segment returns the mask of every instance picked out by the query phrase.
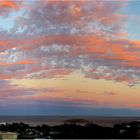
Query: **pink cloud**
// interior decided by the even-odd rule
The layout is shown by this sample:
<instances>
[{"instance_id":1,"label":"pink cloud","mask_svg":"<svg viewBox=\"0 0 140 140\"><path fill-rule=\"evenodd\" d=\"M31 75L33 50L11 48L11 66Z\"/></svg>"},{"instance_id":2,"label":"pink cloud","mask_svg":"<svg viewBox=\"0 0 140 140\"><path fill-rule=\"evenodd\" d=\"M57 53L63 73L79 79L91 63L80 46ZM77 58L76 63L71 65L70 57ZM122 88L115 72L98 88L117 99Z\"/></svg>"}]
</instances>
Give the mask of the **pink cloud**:
<instances>
[{"instance_id":1,"label":"pink cloud","mask_svg":"<svg viewBox=\"0 0 140 140\"><path fill-rule=\"evenodd\" d=\"M119 82L124 81L130 84L139 82L140 77L140 73L137 69L140 67L139 62L140 61L139 52L140 45L139 41L134 41L121 37L127 34L123 29L123 28L126 23L128 16L120 14L120 10L125 6L126 2L114 1L82 1L47 1L36 1L31 4L22 0L20 5L18 1L14 1L15 5L19 5L22 10L22 7L25 11L24 15L16 17L14 26L9 33L5 32L3 34L4 37L0 40L0 61L0 65L3 66L1 72L2 75L7 75L7 69L9 74L13 78L51 78L55 77L59 78L77 71L81 72L86 77L96 79L102 79L118 81ZM13 1L10 1L11 5L14 6ZM25 29L18 33L21 29ZM28 9L25 7L31 7Z\"/></svg>"},{"instance_id":2,"label":"pink cloud","mask_svg":"<svg viewBox=\"0 0 140 140\"><path fill-rule=\"evenodd\" d=\"M138 108L139 109L140 108L140 104L138 103L134 103L132 104L128 104L129 107L134 108Z\"/></svg>"}]
</instances>

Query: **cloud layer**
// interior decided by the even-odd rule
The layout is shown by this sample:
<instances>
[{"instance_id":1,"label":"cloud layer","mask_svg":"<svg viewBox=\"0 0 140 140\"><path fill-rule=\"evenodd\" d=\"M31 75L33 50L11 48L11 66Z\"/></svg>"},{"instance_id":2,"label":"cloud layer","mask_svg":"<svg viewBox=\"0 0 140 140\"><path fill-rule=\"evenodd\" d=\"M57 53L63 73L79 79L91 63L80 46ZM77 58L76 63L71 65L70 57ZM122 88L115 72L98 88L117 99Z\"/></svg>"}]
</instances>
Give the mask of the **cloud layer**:
<instances>
[{"instance_id":1,"label":"cloud layer","mask_svg":"<svg viewBox=\"0 0 140 140\"><path fill-rule=\"evenodd\" d=\"M13 8L18 5L23 13L15 18L14 25L10 32L2 31L4 37L0 41L0 61L1 79L14 78L44 78L59 77L74 72L80 72L85 75L85 77L96 79L102 79L118 81L124 81L131 84L138 82L140 78L139 63L140 60L139 55L140 42L129 40L124 37L126 33L123 29L126 18L128 17L118 12L125 6L126 2L96 1L81 1L36 1L32 3L22 1L21 3L9 1L9 5L1 3L6 8Z\"/></svg>"},{"instance_id":2,"label":"cloud layer","mask_svg":"<svg viewBox=\"0 0 140 140\"><path fill-rule=\"evenodd\" d=\"M0 89L1 96L4 100L13 99L35 100L42 101L44 96L46 100L57 100L61 102L66 102L75 104L96 105L100 102L86 99L80 99L57 97L51 96L46 93L51 92L59 93L59 90L51 89L33 89L35 88L28 89L19 87L10 83L11 80L16 79L39 79L60 78L73 73L80 73L86 78L111 80L117 82L125 82L130 85L134 85L140 82L140 41L132 40L128 39L128 32L124 30L126 24L129 17L120 11L126 6L127 2L125 1L98 1L82 0L78 1L72 0L59 0L27 1L21 0L20 2L17 0L10 0L6 1L2 0L0 3L0 16L3 20L9 18L13 22L13 26L9 29L0 28L0 82L3 87L7 87ZM105 92L106 95L116 95L116 92Z\"/></svg>"}]
</instances>

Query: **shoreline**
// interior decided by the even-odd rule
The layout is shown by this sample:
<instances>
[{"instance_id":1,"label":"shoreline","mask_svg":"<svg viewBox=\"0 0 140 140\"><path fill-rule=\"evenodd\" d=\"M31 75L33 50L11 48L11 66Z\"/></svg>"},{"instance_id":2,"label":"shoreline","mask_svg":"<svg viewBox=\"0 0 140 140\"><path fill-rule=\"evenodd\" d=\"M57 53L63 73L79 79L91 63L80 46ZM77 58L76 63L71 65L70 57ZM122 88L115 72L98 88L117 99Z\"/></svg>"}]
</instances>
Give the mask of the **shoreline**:
<instances>
[{"instance_id":1,"label":"shoreline","mask_svg":"<svg viewBox=\"0 0 140 140\"><path fill-rule=\"evenodd\" d=\"M87 120L92 123L102 126L108 126L108 127L112 126L117 123L119 124L120 123L128 123L134 121L139 121L140 119L140 117L112 117L108 116L104 117L102 116L98 117L94 116L0 116L0 123L8 123L10 124L15 123L19 123L21 122L26 123L33 126L45 124L51 126L64 124L66 120L71 119L83 119Z\"/></svg>"}]
</instances>

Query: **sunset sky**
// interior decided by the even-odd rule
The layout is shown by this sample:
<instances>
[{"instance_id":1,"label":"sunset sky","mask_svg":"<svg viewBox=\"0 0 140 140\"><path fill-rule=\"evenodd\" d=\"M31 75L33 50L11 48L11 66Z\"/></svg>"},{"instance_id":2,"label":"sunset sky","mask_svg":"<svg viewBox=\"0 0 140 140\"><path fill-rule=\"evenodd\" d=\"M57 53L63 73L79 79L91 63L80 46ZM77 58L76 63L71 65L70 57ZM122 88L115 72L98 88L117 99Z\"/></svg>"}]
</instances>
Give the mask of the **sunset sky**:
<instances>
[{"instance_id":1,"label":"sunset sky","mask_svg":"<svg viewBox=\"0 0 140 140\"><path fill-rule=\"evenodd\" d=\"M0 115L102 115L133 116L140 115L140 29L140 1L136 0L0 0Z\"/></svg>"}]
</instances>

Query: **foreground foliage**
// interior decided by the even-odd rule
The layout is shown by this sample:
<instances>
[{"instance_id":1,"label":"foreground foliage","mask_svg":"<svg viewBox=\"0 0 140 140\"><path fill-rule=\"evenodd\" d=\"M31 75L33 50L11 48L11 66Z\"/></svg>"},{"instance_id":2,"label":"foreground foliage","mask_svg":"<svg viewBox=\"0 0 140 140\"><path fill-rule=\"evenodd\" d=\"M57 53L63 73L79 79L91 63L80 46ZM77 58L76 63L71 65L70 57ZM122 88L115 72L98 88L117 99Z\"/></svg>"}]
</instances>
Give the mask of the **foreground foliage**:
<instances>
[{"instance_id":1,"label":"foreground foliage","mask_svg":"<svg viewBox=\"0 0 140 140\"><path fill-rule=\"evenodd\" d=\"M40 126L30 126L27 124L21 123L5 124L1 124L0 127L0 131L9 132L17 132L18 134L18 138L22 139L41 138L76 138L78 139L83 138L98 138L102 139L109 138L132 138L132 139L136 138L140 138L140 122L135 122L127 123L117 124L112 127L105 127L97 125L92 123L88 123L84 125L79 125L74 122L71 123L54 126L49 126L44 124Z\"/></svg>"}]
</instances>

